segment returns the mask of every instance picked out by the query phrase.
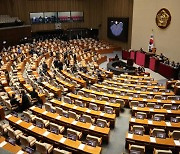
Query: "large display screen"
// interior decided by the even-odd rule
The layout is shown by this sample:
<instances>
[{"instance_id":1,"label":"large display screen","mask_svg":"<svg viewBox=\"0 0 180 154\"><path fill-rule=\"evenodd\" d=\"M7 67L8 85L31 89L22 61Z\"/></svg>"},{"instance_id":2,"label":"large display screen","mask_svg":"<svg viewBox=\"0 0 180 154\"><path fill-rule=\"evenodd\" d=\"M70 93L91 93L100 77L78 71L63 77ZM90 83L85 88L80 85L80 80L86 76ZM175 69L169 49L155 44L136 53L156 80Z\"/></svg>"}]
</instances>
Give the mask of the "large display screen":
<instances>
[{"instance_id":1,"label":"large display screen","mask_svg":"<svg viewBox=\"0 0 180 154\"><path fill-rule=\"evenodd\" d=\"M129 41L128 40L128 30L129 18L114 18L110 17L108 18L107 29L108 27L107 31L107 35L109 39L110 38L118 40L125 42Z\"/></svg>"}]
</instances>

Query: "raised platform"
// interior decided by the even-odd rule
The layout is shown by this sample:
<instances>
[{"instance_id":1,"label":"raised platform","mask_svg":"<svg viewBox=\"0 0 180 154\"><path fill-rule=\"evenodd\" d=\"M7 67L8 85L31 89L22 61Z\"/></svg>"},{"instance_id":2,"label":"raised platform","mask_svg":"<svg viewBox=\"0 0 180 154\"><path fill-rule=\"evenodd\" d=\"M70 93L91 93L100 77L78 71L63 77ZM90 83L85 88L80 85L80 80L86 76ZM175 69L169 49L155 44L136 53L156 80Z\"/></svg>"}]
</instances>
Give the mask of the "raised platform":
<instances>
[{"instance_id":1,"label":"raised platform","mask_svg":"<svg viewBox=\"0 0 180 154\"><path fill-rule=\"evenodd\" d=\"M125 62L118 60L120 61L112 61L107 64L107 70L112 72L117 75L124 73L127 73L133 75L135 74L135 69L137 68L130 66L128 66Z\"/></svg>"}]
</instances>

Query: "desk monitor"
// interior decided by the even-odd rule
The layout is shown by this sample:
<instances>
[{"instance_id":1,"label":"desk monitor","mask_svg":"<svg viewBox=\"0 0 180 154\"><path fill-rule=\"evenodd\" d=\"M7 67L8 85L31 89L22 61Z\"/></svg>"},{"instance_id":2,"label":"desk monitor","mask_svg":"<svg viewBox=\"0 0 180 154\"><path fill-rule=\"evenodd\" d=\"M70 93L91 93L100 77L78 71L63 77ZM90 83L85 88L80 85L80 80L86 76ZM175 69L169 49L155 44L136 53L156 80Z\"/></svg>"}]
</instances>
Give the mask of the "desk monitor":
<instances>
[{"instance_id":1,"label":"desk monitor","mask_svg":"<svg viewBox=\"0 0 180 154\"><path fill-rule=\"evenodd\" d=\"M174 123L178 123L179 122L177 118L171 117L170 121Z\"/></svg>"},{"instance_id":2,"label":"desk monitor","mask_svg":"<svg viewBox=\"0 0 180 154\"><path fill-rule=\"evenodd\" d=\"M161 121L161 117L157 116L155 116L153 120L156 121Z\"/></svg>"},{"instance_id":3,"label":"desk monitor","mask_svg":"<svg viewBox=\"0 0 180 154\"><path fill-rule=\"evenodd\" d=\"M97 125L98 126L102 128L106 127L105 126L105 123L103 122L98 122Z\"/></svg>"},{"instance_id":4,"label":"desk monitor","mask_svg":"<svg viewBox=\"0 0 180 154\"><path fill-rule=\"evenodd\" d=\"M111 109L106 109L106 113L111 114L113 114L113 110Z\"/></svg>"},{"instance_id":5,"label":"desk monitor","mask_svg":"<svg viewBox=\"0 0 180 154\"><path fill-rule=\"evenodd\" d=\"M94 147L96 147L97 143L95 140L87 139L87 145Z\"/></svg>"},{"instance_id":6,"label":"desk monitor","mask_svg":"<svg viewBox=\"0 0 180 154\"><path fill-rule=\"evenodd\" d=\"M42 123L38 121L36 121L36 126L40 128L43 128L43 123Z\"/></svg>"},{"instance_id":7,"label":"desk monitor","mask_svg":"<svg viewBox=\"0 0 180 154\"><path fill-rule=\"evenodd\" d=\"M143 116L144 115L138 114L136 116L137 119L144 119Z\"/></svg>"},{"instance_id":8,"label":"desk monitor","mask_svg":"<svg viewBox=\"0 0 180 154\"><path fill-rule=\"evenodd\" d=\"M14 138L9 137L5 140L8 142L13 145L17 144L16 143L16 140L12 139Z\"/></svg>"},{"instance_id":9,"label":"desk monitor","mask_svg":"<svg viewBox=\"0 0 180 154\"><path fill-rule=\"evenodd\" d=\"M77 135L70 133L68 133L67 136L67 138L72 140L76 141L77 137Z\"/></svg>"},{"instance_id":10,"label":"desk monitor","mask_svg":"<svg viewBox=\"0 0 180 154\"><path fill-rule=\"evenodd\" d=\"M51 132L55 134L59 134L59 130L53 127L51 127Z\"/></svg>"},{"instance_id":11,"label":"desk monitor","mask_svg":"<svg viewBox=\"0 0 180 154\"><path fill-rule=\"evenodd\" d=\"M30 119L26 117L24 117L24 121L28 123L30 122Z\"/></svg>"},{"instance_id":12,"label":"desk monitor","mask_svg":"<svg viewBox=\"0 0 180 154\"><path fill-rule=\"evenodd\" d=\"M140 103L139 102L138 107L144 108L145 106L145 104L144 103Z\"/></svg>"},{"instance_id":13,"label":"desk monitor","mask_svg":"<svg viewBox=\"0 0 180 154\"><path fill-rule=\"evenodd\" d=\"M26 146L24 149L24 151L28 153L28 154L32 154L34 151L35 150L30 147Z\"/></svg>"},{"instance_id":14,"label":"desk monitor","mask_svg":"<svg viewBox=\"0 0 180 154\"><path fill-rule=\"evenodd\" d=\"M63 112L63 116L67 118L69 118L69 114L65 112Z\"/></svg>"},{"instance_id":15,"label":"desk monitor","mask_svg":"<svg viewBox=\"0 0 180 154\"><path fill-rule=\"evenodd\" d=\"M81 122L86 123L86 118L84 117L80 117L79 120Z\"/></svg>"},{"instance_id":16,"label":"desk monitor","mask_svg":"<svg viewBox=\"0 0 180 154\"><path fill-rule=\"evenodd\" d=\"M161 105L157 104L155 104L154 107L156 109L160 109L161 107Z\"/></svg>"},{"instance_id":17,"label":"desk monitor","mask_svg":"<svg viewBox=\"0 0 180 154\"><path fill-rule=\"evenodd\" d=\"M157 132L157 136L155 137L165 139L166 137L166 133L161 132Z\"/></svg>"},{"instance_id":18,"label":"desk monitor","mask_svg":"<svg viewBox=\"0 0 180 154\"><path fill-rule=\"evenodd\" d=\"M134 134L139 135L143 135L143 131L138 129L135 129L134 132Z\"/></svg>"},{"instance_id":19,"label":"desk monitor","mask_svg":"<svg viewBox=\"0 0 180 154\"><path fill-rule=\"evenodd\" d=\"M171 110L177 110L178 108L178 106L174 105L172 105L171 108Z\"/></svg>"},{"instance_id":20,"label":"desk monitor","mask_svg":"<svg viewBox=\"0 0 180 154\"><path fill-rule=\"evenodd\" d=\"M141 152L136 150L130 150L130 154L141 154Z\"/></svg>"}]
</instances>

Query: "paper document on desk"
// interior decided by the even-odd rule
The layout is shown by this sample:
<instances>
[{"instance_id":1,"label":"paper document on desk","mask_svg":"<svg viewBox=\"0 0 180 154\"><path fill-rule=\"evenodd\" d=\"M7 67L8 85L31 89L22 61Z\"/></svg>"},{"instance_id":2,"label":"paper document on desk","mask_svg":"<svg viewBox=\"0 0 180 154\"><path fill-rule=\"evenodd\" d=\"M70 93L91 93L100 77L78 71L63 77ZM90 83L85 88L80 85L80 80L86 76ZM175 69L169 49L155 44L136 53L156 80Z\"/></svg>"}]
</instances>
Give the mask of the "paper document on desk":
<instances>
[{"instance_id":1,"label":"paper document on desk","mask_svg":"<svg viewBox=\"0 0 180 154\"><path fill-rule=\"evenodd\" d=\"M156 143L156 138L154 137L150 137L150 141Z\"/></svg>"},{"instance_id":2,"label":"paper document on desk","mask_svg":"<svg viewBox=\"0 0 180 154\"><path fill-rule=\"evenodd\" d=\"M128 138L132 138L131 139L133 138L133 134L128 133Z\"/></svg>"},{"instance_id":3,"label":"paper document on desk","mask_svg":"<svg viewBox=\"0 0 180 154\"><path fill-rule=\"evenodd\" d=\"M85 146L85 144L80 144L78 148L78 149L83 150Z\"/></svg>"},{"instance_id":4,"label":"paper document on desk","mask_svg":"<svg viewBox=\"0 0 180 154\"><path fill-rule=\"evenodd\" d=\"M178 140L174 140L175 145L180 146L180 141Z\"/></svg>"},{"instance_id":5,"label":"paper document on desk","mask_svg":"<svg viewBox=\"0 0 180 154\"><path fill-rule=\"evenodd\" d=\"M171 123L169 122L165 122L167 126L171 126Z\"/></svg>"}]
</instances>

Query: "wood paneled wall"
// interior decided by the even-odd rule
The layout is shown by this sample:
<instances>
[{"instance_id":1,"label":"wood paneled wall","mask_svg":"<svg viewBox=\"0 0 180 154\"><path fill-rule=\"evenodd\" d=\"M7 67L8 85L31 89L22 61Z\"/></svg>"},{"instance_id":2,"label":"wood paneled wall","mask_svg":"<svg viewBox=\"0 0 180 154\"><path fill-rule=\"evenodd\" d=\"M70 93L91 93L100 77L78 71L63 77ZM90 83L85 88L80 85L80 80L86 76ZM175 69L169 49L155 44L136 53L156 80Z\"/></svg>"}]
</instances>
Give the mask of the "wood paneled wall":
<instances>
[{"instance_id":1,"label":"wood paneled wall","mask_svg":"<svg viewBox=\"0 0 180 154\"><path fill-rule=\"evenodd\" d=\"M123 48L130 48L131 42L131 36L132 18L133 0L6 0L3 3L4 0L0 0L0 4L1 4L6 5L0 12L7 12L7 14L9 14L13 16L17 16L27 24L31 23L30 22L29 15L30 12L35 12L58 11L84 11L84 22L70 23L63 23L62 26L63 29L72 28L81 28L85 27L90 28L97 28L99 29L99 33L100 39L103 39L114 43L117 44ZM129 17L130 21L129 22L129 38L128 43L124 43L117 41L111 40L107 38L107 18L110 17ZM38 24L36 25L32 25L32 31L48 30L55 29L55 24ZM1 9L2 5L0 7Z\"/></svg>"},{"instance_id":2,"label":"wood paneled wall","mask_svg":"<svg viewBox=\"0 0 180 154\"><path fill-rule=\"evenodd\" d=\"M133 4L133 0L103 0L102 9L102 16L101 21L100 34L102 35L99 37L110 42L112 42L120 46L125 49L129 49L131 46L131 40L132 26L132 22ZM118 41L111 40L107 38L107 18L109 17L129 17L129 29L128 38L128 42L125 43Z\"/></svg>"}]
</instances>

